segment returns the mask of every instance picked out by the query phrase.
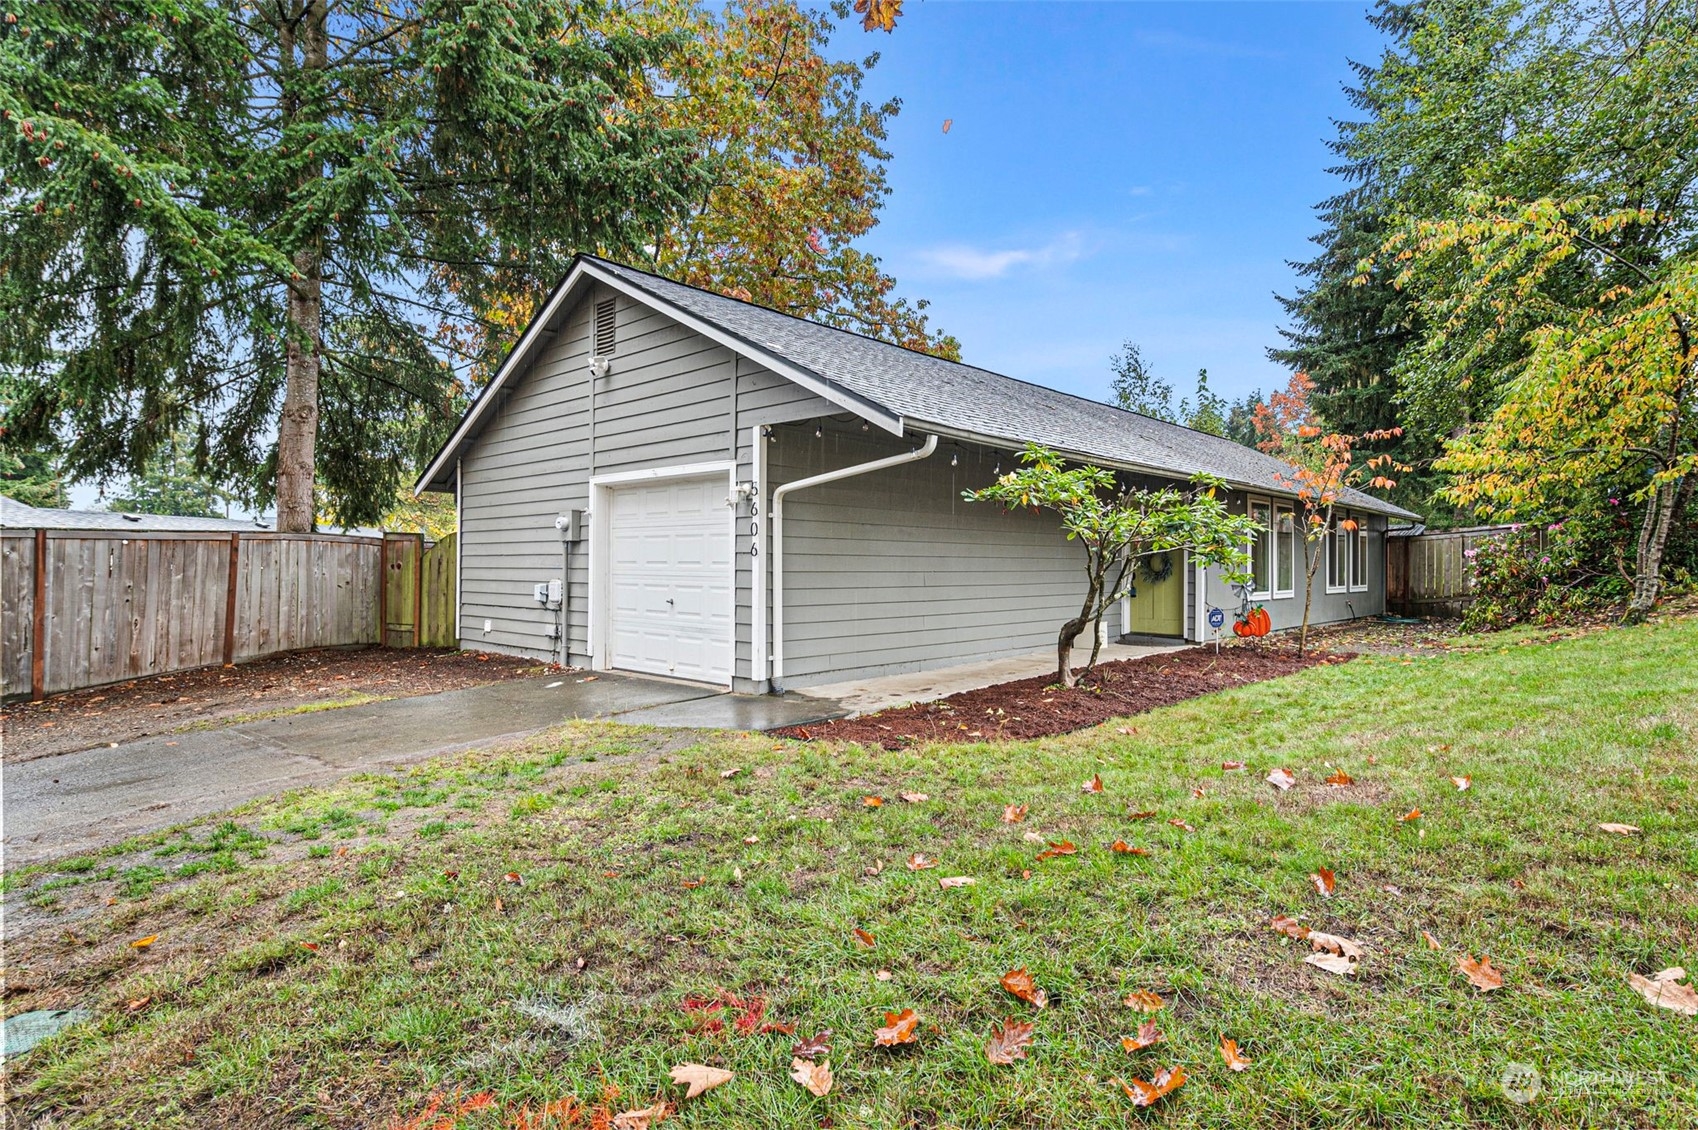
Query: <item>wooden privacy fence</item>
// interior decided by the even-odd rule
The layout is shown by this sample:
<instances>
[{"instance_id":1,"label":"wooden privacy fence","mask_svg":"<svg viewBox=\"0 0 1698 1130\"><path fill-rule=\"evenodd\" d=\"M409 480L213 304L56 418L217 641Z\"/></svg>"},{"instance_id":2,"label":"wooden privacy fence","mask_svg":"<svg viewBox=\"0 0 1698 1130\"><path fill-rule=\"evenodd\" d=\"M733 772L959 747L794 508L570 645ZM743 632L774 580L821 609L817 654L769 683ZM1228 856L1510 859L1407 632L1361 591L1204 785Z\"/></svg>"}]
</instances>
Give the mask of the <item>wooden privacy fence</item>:
<instances>
[{"instance_id":1,"label":"wooden privacy fence","mask_svg":"<svg viewBox=\"0 0 1698 1130\"><path fill-rule=\"evenodd\" d=\"M1509 526L1486 526L1423 533L1406 537L1387 537L1386 542L1386 560L1387 610L1396 614L1422 616L1459 616L1473 598L1469 554L1480 542L1501 536L1509 530Z\"/></svg>"},{"instance_id":2,"label":"wooden privacy fence","mask_svg":"<svg viewBox=\"0 0 1698 1130\"><path fill-rule=\"evenodd\" d=\"M454 645L454 546L451 538L428 550L417 535L371 537L313 534L7 529L0 539L0 696L36 696L211 665L233 663L291 650L388 642L400 646ZM391 591L404 589L398 621L389 620Z\"/></svg>"}]
</instances>

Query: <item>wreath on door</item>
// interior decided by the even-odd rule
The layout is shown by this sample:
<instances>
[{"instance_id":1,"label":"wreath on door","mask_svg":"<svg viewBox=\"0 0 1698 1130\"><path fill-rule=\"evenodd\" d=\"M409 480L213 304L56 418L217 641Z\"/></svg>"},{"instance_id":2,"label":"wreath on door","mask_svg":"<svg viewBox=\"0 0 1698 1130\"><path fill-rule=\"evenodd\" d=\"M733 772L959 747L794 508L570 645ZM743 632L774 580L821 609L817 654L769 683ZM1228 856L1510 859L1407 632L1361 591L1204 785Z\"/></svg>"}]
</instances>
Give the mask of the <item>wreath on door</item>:
<instances>
[{"instance_id":1,"label":"wreath on door","mask_svg":"<svg viewBox=\"0 0 1698 1130\"><path fill-rule=\"evenodd\" d=\"M1173 565L1170 554L1165 552L1142 557L1139 561L1137 572L1140 577L1153 584L1160 583L1168 579L1173 574Z\"/></svg>"}]
</instances>

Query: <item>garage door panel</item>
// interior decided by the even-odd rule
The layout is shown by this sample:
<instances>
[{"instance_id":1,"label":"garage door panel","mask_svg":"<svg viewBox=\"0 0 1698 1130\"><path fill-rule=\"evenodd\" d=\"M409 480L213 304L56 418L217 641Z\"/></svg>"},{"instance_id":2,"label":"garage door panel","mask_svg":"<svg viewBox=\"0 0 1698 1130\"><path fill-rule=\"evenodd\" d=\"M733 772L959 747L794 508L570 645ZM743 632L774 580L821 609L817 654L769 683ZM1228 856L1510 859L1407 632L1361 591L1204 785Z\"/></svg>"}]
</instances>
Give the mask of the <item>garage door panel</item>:
<instances>
[{"instance_id":1,"label":"garage door panel","mask_svg":"<svg viewBox=\"0 0 1698 1130\"><path fill-rule=\"evenodd\" d=\"M610 656L614 667L710 682L731 681L732 644L731 531L725 504L726 482L717 476L614 489L610 503L611 623Z\"/></svg>"}]
</instances>

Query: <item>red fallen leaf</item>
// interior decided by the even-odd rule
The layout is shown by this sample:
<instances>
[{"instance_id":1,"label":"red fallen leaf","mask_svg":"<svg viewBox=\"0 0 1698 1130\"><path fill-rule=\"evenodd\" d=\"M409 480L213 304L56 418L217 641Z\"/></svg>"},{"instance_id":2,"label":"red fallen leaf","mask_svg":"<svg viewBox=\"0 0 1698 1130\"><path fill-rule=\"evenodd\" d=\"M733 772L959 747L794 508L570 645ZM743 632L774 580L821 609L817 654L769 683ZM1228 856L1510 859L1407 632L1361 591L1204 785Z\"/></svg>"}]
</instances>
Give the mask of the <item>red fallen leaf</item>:
<instances>
[{"instance_id":1,"label":"red fallen leaf","mask_svg":"<svg viewBox=\"0 0 1698 1130\"><path fill-rule=\"evenodd\" d=\"M301 948L316 952L319 948L319 944L312 942L300 942L299 944Z\"/></svg>"},{"instance_id":2,"label":"red fallen leaf","mask_svg":"<svg viewBox=\"0 0 1698 1130\"><path fill-rule=\"evenodd\" d=\"M460 874L458 870L447 870L443 872L443 877L449 880L457 880Z\"/></svg>"},{"instance_id":3,"label":"red fallen leaf","mask_svg":"<svg viewBox=\"0 0 1698 1130\"><path fill-rule=\"evenodd\" d=\"M1044 990L1036 986L1028 970L1023 966L1006 972L1000 979L1000 983L1005 990L1016 997L1041 1009L1047 1007L1047 995Z\"/></svg>"},{"instance_id":4,"label":"red fallen leaf","mask_svg":"<svg viewBox=\"0 0 1698 1130\"><path fill-rule=\"evenodd\" d=\"M919 1018L912 1009L904 1009L899 1012L886 1012L885 1017L885 1025L875 1032L875 1046L891 1047L914 1042Z\"/></svg>"},{"instance_id":5,"label":"red fallen leaf","mask_svg":"<svg viewBox=\"0 0 1698 1130\"><path fill-rule=\"evenodd\" d=\"M878 796L863 796L862 801L863 807L874 808L881 807L884 803L883 797Z\"/></svg>"},{"instance_id":6,"label":"red fallen leaf","mask_svg":"<svg viewBox=\"0 0 1698 1130\"><path fill-rule=\"evenodd\" d=\"M1132 812L1127 814L1127 818L1133 820L1145 820L1154 818L1157 814L1154 810L1148 811Z\"/></svg>"},{"instance_id":7,"label":"red fallen leaf","mask_svg":"<svg viewBox=\"0 0 1698 1130\"><path fill-rule=\"evenodd\" d=\"M1470 956L1456 958L1457 964L1472 985L1482 992L1487 992L1502 988L1504 983L1502 971L1492 966L1488 956L1483 955L1477 962Z\"/></svg>"},{"instance_id":8,"label":"red fallen leaf","mask_svg":"<svg viewBox=\"0 0 1698 1130\"><path fill-rule=\"evenodd\" d=\"M682 1012L707 1012L716 1011L724 1007L724 1001L720 998L707 998L696 996L687 996L681 1000L679 1007Z\"/></svg>"},{"instance_id":9,"label":"red fallen leaf","mask_svg":"<svg viewBox=\"0 0 1698 1130\"><path fill-rule=\"evenodd\" d=\"M764 1019L766 1003L762 997L751 997L747 1002L737 1002L733 997L732 1004L741 1006L743 1011L734 1022L734 1026L738 1033L745 1036L754 1034L761 1026Z\"/></svg>"},{"instance_id":10,"label":"red fallen leaf","mask_svg":"<svg viewBox=\"0 0 1698 1130\"><path fill-rule=\"evenodd\" d=\"M1076 846L1070 841L1061 841L1059 842L1050 842L1048 848L1037 855L1038 861L1054 857L1072 855L1076 853Z\"/></svg>"},{"instance_id":11,"label":"red fallen leaf","mask_svg":"<svg viewBox=\"0 0 1698 1130\"><path fill-rule=\"evenodd\" d=\"M832 1033L830 1029L824 1029L811 1038L798 1041L791 1050L791 1054L794 1058L811 1059L830 1054Z\"/></svg>"},{"instance_id":12,"label":"red fallen leaf","mask_svg":"<svg viewBox=\"0 0 1698 1130\"><path fill-rule=\"evenodd\" d=\"M997 1065L1012 1065L1016 1060L1026 1058L1026 1049L1032 1041L1033 1025L1009 1018L999 1026L994 1025L985 1048L988 1061Z\"/></svg>"},{"instance_id":13,"label":"red fallen leaf","mask_svg":"<svg viewBox=\"0 0 1698 1130\"><path fill-rule=\"evenodd\" d=\"M759 1030L760 1034L779 1034L790 1036L795 1035L796 1024L792 1022L769 1021L762 1024Z\"/></svg>"},{"instance_id":14,"label":"red fallen leaf","mask_svg":"<svg viewBox=\"0 0 1698 1130\"><path fill-rule=\"evenodd\" d=\"M1352 778L1340 768L1330 776L1325 779L1325 783L1330 786L1337 787L1343 787L1348 786L1354 783Z\"/></svg>"},{"instance_id":15,"label":"red fallen leaf","mask_svg":"<svg viewBox=\"0 0 1698 1130\"><path fill-rule=\"evenodd\" d=\"M503 878L506 883L517 885L522 884L522 878L520 874L514 871L511 871L504 874Z\"/></svg>"},{"instance_id":16,"label":"red fallen leaf","mask_svg":"<svg viewBox=\"0 0 1698 1130\"><path fill-rule=\"evenodd\" d=\"M1093 776L1090 780L1081 785L1081 792L1089 794L1096 793L1101 793L1103 790L1103 784L1099 773Z\"/></svg>"},{"instance_id":17,"label":"red fallen leaf","mask_svg":"<svg viewBox=\"0 0 1698 1130\"><path fill-rule=\"evenodd\" d=\"M1286 916L1280 915L1271 919L1270 926L1274 931L1282 933L1295 939L1304 939L1311 933L1309 928L1300 924L1295 920Z\"/></svg>"},{"instance_id":18,"label":"red fallen leaf","mask_svg":"<svg viewBox=\"0 0 1698 1130\"><path fill-rule=\"evenodd\" d=\"M1234 1072L1239 1072L1248 1068L1252 1061L1241 1054L1235 1041L1223 1036L1220 1042L1220 1053L1227 1066Z\"/></svg>"},{"instance_id":19,"label":"red fallen leaf","mask_svg":"<svg viewBox=\"0 0 1698 1130\"><path fill-rule=\"evenodd\" d=\"M864 946L870 949L875 947L876 943L875 937L869 932L860 928L856 928L852 930L852 934L857 941Z\"/></svg>"},{"instance_id":20,"label":"red fallen leaf","mask_svg":"<svg viewBox=\"0 0 1698 1130\"><path fill-rule=\"evenodd\" d=\"M605 871L602 877L609 879L618 878L618 872L614 871Z\"/></svg>"},{"instance_id":21,"label":"red fallen leaf","mask_svg":"<svg viewBox=\"0 0 1698 1130\"><path fill-rule=\"evenodd\" d=\"M680 884L684 889L697 889L705 883L705 879L700 878L690 879L682 880Z\"/></svg>"},{"instance_id":22,"label":"red fallen leaf","mask_svg":"<svg viewBox=\"0 0 1698 1130\"><path fill-rule=\"evenodd\" d=\"M1121 1082L1123 1089L1136 1107L1149 1107L1184 1084L1186 1077L1183 1066L1177 1066L1157 1072L1149 1083L1136 1078L1131 1081L1131 1085Z\"/></svg>"},{"instance_id":23,"label":"red fallen leaf","mask_svg":"<svg viewBox=\"0 0 1698 1130\"><path fill-rule=\"evenodd\" d=\"M919 871L939 867L939 861L927 857L922 853L914 853L907 858L906 865L910 871Z\"/></svg>"},{"instance_id":24,"label":"red fallen leaf","mask_svg":"<svg viewBox=\"0 0 1698 1130\"><path fill-rule=\"evenodd\" d=\"M1330 898L1336 886L1334 873L1325 867L1319 868L1316 873L1311 874L1310 880L1317 890L1323 897Z\"/></svg>"},{"instance_id":25,"label":"red fallen leaf","mask_svg":"<svg viewBox=\"0 0 1698 1130\"><path fill-rule=\"evenodd\" d=\"M1245 763L1240 761L1222 761L1222 767L1223 771L1243 771L1246 767Z\"/></svg>"},{"instance_id":26,"label":"red fallen leaf","mask_svg":"<svg viewBox=\"0 0 1698 1130\"><path fill-rule=\"evenodd\" d=\"M1162 1008L1165 1002L1161 996L1149 990L1135 990L1126 997L1124 1002L1127 1006L1137 1008L1146 1012L1154 1012Z\"/></svg>"},{"instance_id":27,"label":"red fallen leaf","mask_svg":"<svg viewBox=\"0 0 1698 1130\"><path fill-rule=\"evenodd\" d=\"M1187 832L1195 832L1195 828L1182 819L1176 818L1168 820L1168 823L1173 826L1178 827Z\"/></svg>"},{"instance_id":28,"label":"red fallen leaf","mask_svg":"<svg viewBox=\"0 0 1698 1130\"><path fill-rule=\"evenodd\" d=\"M1420 808L1415 808L1399 818L1399 822L1411 822L1420 819L1422 815Z\"/></svg>"},{"instance_id":29,"label":"red fallen leaf","mask_svg":"<svg viewBox=\"0 0 1698 1130\"><path fill-rule=\"evenodd\" d=\"M1029 806L1009 804L1005 808L1002 815L1002 822L1010 824L1021 823L1026 817Z\"/></svg>"},{"instance_id":30,"label":"red fallen leaf","mask_svg":"<svg viewBox=\"0 0 1698 1130\"><path fill-rule=\"evenodd\" d=\"M1124 1050L1129 1053L1134 1053L1164 1041L1166 1037L1159 1031L1156 1019L1152 1018L1140 1025L1136 1035L1132 1037L1123 1037L1122 1042Z\"/></svg>"},{"instance_id":31,"label":"red fallen leaf","mask_svg":"<svg viewBox=\"0 0 1698 1130\"><path fill-rule=\"evenodd\" d=\"M1144 856L1150 854L1147 848L1128 845L1124 840L1117 839L1109 846L1112 852L1123 854L1131 854Z\"/></svg>"}]
</instances>

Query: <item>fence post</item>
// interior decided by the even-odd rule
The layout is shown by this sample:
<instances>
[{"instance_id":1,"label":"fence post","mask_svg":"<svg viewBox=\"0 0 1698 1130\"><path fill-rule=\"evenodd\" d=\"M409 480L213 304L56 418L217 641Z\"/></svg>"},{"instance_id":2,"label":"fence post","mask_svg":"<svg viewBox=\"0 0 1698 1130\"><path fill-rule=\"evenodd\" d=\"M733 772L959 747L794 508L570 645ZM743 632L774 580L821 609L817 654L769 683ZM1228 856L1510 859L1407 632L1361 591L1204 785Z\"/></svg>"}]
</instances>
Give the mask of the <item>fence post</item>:
<instances>
[{"instance_id":1,"label":"fence post","mask_svg":"<svg viewBox=\"0 0 1698 1130\"><path fill-rule=\"evenodd\" d=\"M45 528L37 528L35 532L34 553L31 689L32 701L41 701L45 696L46 597L47 581L47 532Z\"/></svg>"},{"instance_id":2,"label":"fence post","mask_svg":"<svg viewBox=\"0 0 1698 1130\"><path fill-rule=\"evenodd\" d=\"M389 540L387 532L380 532L379 541L380 552L379 557L379 634L378 647L388 647L387 609L388 599L388 548Z\"/></svg>"},{"instance_id":3,"label":"fence post","mask_svg":"<svg viewBox=\"0 0 1698 1130\"><path fill-rule=\"evenodd\" d=\"M424 570L425 538L422 532L414 535L416 540L414 560L415 583L414 587L413 630L413 647L418 648L421 644L422 622L422 601Z\"/></svg>"},{"instance_id":4,"label":"fence post","mask_svg":"<svg viewBox=\"0 0 1698 1130\"><path fill-rule=\"evenodd\" d=\"M235 651L235 620L236 614L240 543L240 533L231 533L229 550L223 645L223 665L227 667L234 665Z\"/></svg>"}]
</instances>

